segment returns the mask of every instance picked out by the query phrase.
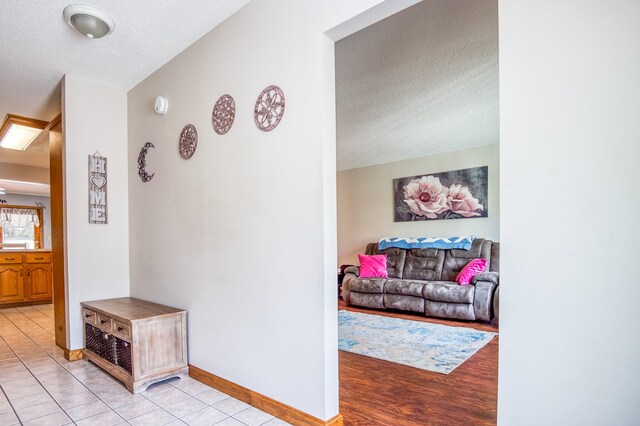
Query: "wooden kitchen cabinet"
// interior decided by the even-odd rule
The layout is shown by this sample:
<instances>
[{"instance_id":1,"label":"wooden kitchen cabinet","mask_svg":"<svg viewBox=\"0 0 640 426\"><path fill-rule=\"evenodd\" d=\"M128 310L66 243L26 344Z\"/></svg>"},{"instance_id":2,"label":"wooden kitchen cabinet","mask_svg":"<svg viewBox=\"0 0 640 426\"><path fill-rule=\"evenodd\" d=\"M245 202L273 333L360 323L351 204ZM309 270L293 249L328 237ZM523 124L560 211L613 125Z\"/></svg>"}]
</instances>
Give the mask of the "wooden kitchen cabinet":
<instances>
[{"instance_id":1,"label":"wooden kitchen cabinet","mask_svg":"<svg viewBox=\"0 0 640 426\"><path fill-rule=\"evenodd\" d=\"M52 302L52 269L50 252L40 251L12 251L10 252L0 253L0 307L7 306L16 306Z\"/></svg>"},{"instance_id":2,"label":"wooden kitchen cabinet","mask_svg":"<svg viewBox=\"0 0 640 426\"><path fill-rule=\"evenodd\" d=\"M143 391L151 384L173 377L188 377L186 322L186 311L165 306L133 298L122 298L85 302L81 303L82 309L85 344L84 356L125 384L128 390L133 393Z\"/></svg>"},{"instance_id":3,"label":"wooden kitchen cabinet","mask_svg":"<svg viewBox=\"0 0 640 426\"><path fill-rule=\"evenodd\" d=\"M32 264L27 264L26 269L27 278L25 282L25 298L30 301L41 300L48 300L52 299L52 267L50 263L36 263Z\"/></svg>"},{"instance_id":4,"label":"wooden kitchen cabinet","mask_svg":"<svg viewBox=\"0 0 640 426\"><path fill-rule=\"evenodd\" d=\"M0 303L18 302L23 300L24 296L24 291L23 268L22 264L0 264Z\"/></svg>"}]
</instances>

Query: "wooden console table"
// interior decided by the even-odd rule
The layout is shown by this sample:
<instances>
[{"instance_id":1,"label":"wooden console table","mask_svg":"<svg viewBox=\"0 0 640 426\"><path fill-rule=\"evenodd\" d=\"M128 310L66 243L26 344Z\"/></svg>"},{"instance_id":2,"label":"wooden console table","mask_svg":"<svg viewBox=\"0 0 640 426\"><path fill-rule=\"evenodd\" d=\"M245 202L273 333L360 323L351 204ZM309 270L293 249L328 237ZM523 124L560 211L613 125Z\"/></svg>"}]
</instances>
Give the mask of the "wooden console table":
<instances>
[{"instance_id":1,"label":"wooden console table","mask_svg":"<svg viewBox=\"0 0 640 426\"><path fill-rule=\"evenodd\" d=\"M125 384L129 392L136 393L144 390L151 384L173 377L188 377L188 368L186 330L186 311L132 298L120 298L87 302L82 302L84 325L85 347L84 356Z\"/></svg>"}]
</instances>

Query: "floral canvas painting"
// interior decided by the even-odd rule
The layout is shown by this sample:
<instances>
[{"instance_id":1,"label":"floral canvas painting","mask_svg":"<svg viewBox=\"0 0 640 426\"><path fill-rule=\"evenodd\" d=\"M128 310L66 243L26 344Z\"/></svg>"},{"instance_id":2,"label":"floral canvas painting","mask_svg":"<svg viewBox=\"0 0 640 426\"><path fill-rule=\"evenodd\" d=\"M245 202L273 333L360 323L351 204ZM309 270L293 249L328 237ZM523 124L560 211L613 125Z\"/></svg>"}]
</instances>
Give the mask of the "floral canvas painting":
<instances>
[{"instance_id":1,"label":"floral canvas painting","mask_svg":"<svg viewBox=\"0 0 640 426\"><path fill-rule=\"evenodd\" d=\"M394 179L394 222L453 219L488 217L488 166L480 167Z\"/></svg>"}]
</instances>

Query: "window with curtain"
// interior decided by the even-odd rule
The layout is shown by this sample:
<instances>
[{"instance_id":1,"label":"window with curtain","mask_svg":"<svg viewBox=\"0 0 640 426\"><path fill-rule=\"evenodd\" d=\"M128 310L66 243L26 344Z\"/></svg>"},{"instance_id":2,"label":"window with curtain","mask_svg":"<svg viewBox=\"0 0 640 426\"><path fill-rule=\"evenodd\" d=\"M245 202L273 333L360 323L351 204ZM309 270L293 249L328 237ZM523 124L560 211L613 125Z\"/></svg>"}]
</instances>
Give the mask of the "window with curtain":
<instances>
[{"instance_id":1,"label":"window with curtain","mask_svg":"<svg viewBox=\"0 0 640 426\"><path fill-rule=\"evenodd\" d=\"M36 207L32 208L28 207L0 207L0 241L3 249L20 248L33 249L42 248L41 231L41 225L42 209Z\"/></svg>"}]
</instances>

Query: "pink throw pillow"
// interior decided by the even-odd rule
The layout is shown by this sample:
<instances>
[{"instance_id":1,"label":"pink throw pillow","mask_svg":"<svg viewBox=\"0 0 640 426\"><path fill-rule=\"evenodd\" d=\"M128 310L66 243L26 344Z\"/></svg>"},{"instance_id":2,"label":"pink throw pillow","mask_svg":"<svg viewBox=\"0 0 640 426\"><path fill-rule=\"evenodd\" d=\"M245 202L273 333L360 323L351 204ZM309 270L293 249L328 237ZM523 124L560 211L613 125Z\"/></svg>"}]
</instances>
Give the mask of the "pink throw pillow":
<instances>
[{"instance_id":1,"label":"pink throw pillow","mask_svg":"<svg viewBox=\"0 0 640 426\"><path fill-rule=\"evenodd\" d=\"M457 282L461 285L469 285L473 277L478 274L482 272L486 269L487 263L486 259L478 258L472 260L461 270L456 279Z\"/></svg>"},{"instance_id":2,"label":"pink throw pillow","mask_svg":"<svg viewBox=\"0 0 640 426\"><path fill-rule=\"evenodd\" d=\"M387 255L358 255L359 260L360 264L360 278L388 278L387 265Z\"/></svg>"}]
</instances>

